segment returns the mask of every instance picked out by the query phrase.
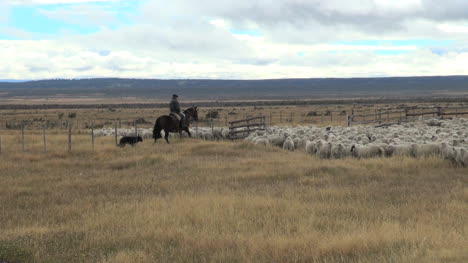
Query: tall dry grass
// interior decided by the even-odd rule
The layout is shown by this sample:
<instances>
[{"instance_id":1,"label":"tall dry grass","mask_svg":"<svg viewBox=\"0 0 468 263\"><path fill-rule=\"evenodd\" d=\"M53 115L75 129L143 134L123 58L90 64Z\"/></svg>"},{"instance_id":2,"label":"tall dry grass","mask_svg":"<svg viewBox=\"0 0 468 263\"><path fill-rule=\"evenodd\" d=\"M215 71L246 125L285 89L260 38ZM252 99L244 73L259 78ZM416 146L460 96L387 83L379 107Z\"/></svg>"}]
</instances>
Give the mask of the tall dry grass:
<instances>
[{"instance_id":1,"label":"tall dry grass","mask_svg":"<svg viewBox=\"0 0 468 263\"><path fill-rule=\"evenodd\" d=\"M18 133L3 132L4 151L0 156L0 261L9 262L468 262L466 225L468 212L467 168L452 167L450 163L439 159L416 159L404 158L361 160L322 160L300 153L242 143L197 141L188 139L176 140L170 145L146 141L136 147L120 148L114 147L112 138L98 138L93 152L88 135L75 135L73 151L67 153L66 136L57 134L50 138L48 152L42 152L40 134L28 134L29 145L25 154L21 150Z\"/></svg>"}]
</instances>

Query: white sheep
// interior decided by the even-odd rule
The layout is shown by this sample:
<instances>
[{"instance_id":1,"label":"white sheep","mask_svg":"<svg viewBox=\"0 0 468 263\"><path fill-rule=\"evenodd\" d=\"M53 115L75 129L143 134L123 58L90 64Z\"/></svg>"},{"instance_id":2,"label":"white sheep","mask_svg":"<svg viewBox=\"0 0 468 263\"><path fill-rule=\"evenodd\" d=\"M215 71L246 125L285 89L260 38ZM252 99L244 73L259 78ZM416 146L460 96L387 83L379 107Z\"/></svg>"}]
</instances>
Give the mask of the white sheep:
<instances>
[{"instance_id":1,"label":"white sheep","mask_svg":"<svg viewBox=\"0 0 468 263\"><path fill-rule=\"evenodd\" d=\"M283 149L285 150L294 151L295 149L294 141L289 137L287 138L286 139L283 144Z\"/></svg>"},{"instance_id":2,"label":"white sheep","mask_svg":"<svg viewBox=\"0 0 468 263\"><path fill-rule=\"evenodd\" d=\"M384 149L382 149L382 147L375 145L352 145L351 150L352 156L359 158L367 158L380 157L384 156Z\"/></svg>"},{"instance_id":3,"label":"white sheep","mask_svg":"<svg viewBox=\"0 0 468 263\"><path fill-rule=\"evenodd\" d=\"M256 138L255 138L253 142L254 142L255 145L262 145L267 146L269 143L268 139L267 139L263 137L258 137Z\"/></svg>"},{"instance_id":4,"label":"white sheep","mask_svg":"<svg viewBox=\"0 0 468 263\"><path fill-rule=\"evenodd\" d=\"M413 144L411 145L412 149L412 156L418 158L418 157L422 157L439 156L441 148L440 145L436 144Z\"/></svg>"},{"instance_id":5,"label":"white sheep","mask_svg":"<svg viewBox=\"0 0 468 263\"><path fill-rule=\"evenodd\" d=\"M385 152L386 156L390 157L393 156L405 156L407 157L412 156L412 149L411 145L405 144L401 144L403 145L389 145L385 148Z\"/></svg>"}]
</instances>

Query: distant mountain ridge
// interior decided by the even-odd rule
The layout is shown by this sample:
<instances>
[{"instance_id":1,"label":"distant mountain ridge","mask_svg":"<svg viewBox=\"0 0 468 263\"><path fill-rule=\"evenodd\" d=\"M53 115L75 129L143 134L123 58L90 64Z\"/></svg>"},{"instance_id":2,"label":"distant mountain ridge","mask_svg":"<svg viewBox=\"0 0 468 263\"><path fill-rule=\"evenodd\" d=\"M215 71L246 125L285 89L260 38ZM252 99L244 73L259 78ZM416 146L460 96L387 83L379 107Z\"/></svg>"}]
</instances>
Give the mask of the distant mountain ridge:
<instances>
[{"instance_id":1,"label":"distant mountain ridge","mask_svg":"<svg viewBox=\"0 0 468 263\"><path fill-rule=\"evenodd\" d=\"M11 97L48 97L59 96L72 97L76 96L113 97L138 97L153 98L168 97L175 92L186 98L203 99L290 99L322 97L338 98L349 97L387 97L391 98L402 97L442 97L463 96L468 97L468 76L435 76L433 77L393 77L371 78L329 78L241 80L183 79L130 79L108 78L66 80L62 79L54 80L44 80L20 82L0 82L0 97L6 98Z\"/></svg>"}]
</instances>

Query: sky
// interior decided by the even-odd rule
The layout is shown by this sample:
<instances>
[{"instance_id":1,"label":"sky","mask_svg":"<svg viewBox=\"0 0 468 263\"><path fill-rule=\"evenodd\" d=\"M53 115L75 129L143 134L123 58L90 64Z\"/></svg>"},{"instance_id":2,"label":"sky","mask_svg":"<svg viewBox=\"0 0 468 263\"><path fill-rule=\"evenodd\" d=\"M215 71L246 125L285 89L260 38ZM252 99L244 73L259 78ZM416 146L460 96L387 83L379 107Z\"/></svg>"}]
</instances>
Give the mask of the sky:
<instances>
[{"instance_id":1,"label":"sky","mask_svg":"<svg viewBox=\"0 0 468 263\"><path fill-rule=\"evenodd\" d=\"M236 0L172 0L168 1L150 0L0 0L0 79L21 80L65 78L69 79L102 77L184 79L188 78L231 79L357 77L468 75L468 0Z\"/></svg>"}]
</instances>

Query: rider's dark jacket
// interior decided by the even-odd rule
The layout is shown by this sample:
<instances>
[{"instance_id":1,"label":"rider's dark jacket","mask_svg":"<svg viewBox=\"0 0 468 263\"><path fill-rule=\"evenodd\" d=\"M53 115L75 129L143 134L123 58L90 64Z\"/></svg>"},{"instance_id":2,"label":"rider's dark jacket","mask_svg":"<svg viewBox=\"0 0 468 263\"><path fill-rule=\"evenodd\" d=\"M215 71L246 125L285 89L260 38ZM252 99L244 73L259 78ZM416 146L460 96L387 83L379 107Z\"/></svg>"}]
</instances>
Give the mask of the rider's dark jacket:
<instances>
[{"instance_id":1,"label":"rider's dark jacket","mask_svg":"<svg viewBox=\"0 0 468 263\"><path fill-rule=\"evenodd\" d=\"M177 113L179 114L181 110L180 111L180 106L178 100L176 99L172 99L169 105L170 110L171 114L172 112Z\"/></svg>"}]
</instances>

